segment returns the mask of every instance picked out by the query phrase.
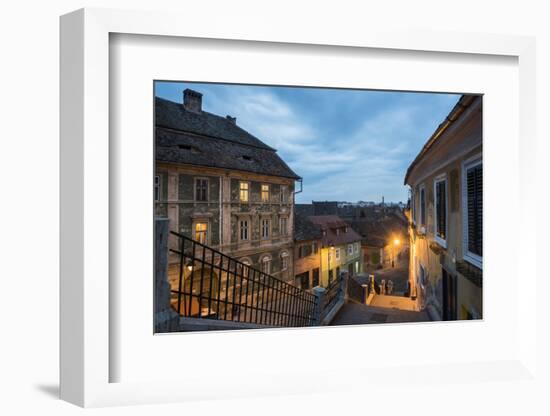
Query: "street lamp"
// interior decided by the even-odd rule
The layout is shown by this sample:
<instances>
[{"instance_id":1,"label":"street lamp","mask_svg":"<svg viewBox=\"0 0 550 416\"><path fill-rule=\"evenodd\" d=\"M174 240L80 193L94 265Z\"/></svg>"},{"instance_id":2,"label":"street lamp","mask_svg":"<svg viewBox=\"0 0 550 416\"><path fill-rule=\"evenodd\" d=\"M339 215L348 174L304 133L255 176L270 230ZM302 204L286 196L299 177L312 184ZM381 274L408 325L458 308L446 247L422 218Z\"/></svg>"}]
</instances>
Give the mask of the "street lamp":
<instances>
[{"instance_id":1,"label":"street lamp","mask_svg":"<svg viewBox=\"0 0 550 416\"><path fill-rule=\"evenodd\" d=\"M400 241L399 238L395 237L393 241L392 254L392 268L393 268L395 264L395 260L396 254L395 255L396 248L400 245Z\"/></svg>"}]
</instances>

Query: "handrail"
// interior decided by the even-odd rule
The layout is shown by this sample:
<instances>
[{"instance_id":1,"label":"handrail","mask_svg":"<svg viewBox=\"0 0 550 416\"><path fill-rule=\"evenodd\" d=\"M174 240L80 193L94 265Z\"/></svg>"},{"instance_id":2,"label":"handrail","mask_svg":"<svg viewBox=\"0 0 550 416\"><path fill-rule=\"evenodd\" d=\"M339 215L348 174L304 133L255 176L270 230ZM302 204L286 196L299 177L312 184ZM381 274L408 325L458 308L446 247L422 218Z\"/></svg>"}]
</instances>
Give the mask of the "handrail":
<instances>
[{"instance_id":1,"label":"handrail","mask_svg":"<svg viewBox=\"0 0 550 416\"><path fill-rule=\"evenodd\" d=\"M183 317L226 320L272 326L309 326L314 324L314 312L317 300L314 295L244 263L219 251L179 233L172 231L171 234L179 238L179 250L169 250L179 255L179 274L176 288L172 287L172 306Z\"/></svg>"}]
</instances>

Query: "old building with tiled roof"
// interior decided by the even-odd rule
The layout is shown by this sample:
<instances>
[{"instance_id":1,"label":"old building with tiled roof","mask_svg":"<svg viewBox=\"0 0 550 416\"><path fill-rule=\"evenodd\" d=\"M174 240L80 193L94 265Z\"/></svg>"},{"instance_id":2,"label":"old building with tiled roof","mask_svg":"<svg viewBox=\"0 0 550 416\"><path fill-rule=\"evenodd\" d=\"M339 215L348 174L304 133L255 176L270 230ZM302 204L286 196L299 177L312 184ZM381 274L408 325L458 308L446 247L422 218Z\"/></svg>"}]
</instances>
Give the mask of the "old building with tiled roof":
<instances>
[{"instance_id":1,"label":"old building with tiled roof","mask_svg":"<svg viewBox=\"0 0 550 416\"><path fill-rule=\"evenodd\" d=\"M293 280L292 247L295 181L301 179L281 158L275 149L240 127L235 117L214 115L202 109L202 93L187 89L183 93L183 102L178 103L159 98L155 98L155 149L156 159L154 191L155 199L155 215L169 218L171 229L216 249L243 262L283 280ZM177 269L175 257L169 272L174 280ZM171 247L175 248L176 239L170 241Z\"/></svg>"},{"instance_id":2,"label":"old building with tiled roof","mask_svg":"<svg viewBox=\"0 0 550 416\"><path fill-rule=\"evenodd\" d=\"M318 285L326 287L342 272L347 271L351 277L362 272L361 251L361 236L353 230L349 224L336 215L307 215L312 211L305 205L300 207L296 216L295 250L294 248L295 259L296 281L304 288L313 287Z\"/></svg>"}]
</instances>

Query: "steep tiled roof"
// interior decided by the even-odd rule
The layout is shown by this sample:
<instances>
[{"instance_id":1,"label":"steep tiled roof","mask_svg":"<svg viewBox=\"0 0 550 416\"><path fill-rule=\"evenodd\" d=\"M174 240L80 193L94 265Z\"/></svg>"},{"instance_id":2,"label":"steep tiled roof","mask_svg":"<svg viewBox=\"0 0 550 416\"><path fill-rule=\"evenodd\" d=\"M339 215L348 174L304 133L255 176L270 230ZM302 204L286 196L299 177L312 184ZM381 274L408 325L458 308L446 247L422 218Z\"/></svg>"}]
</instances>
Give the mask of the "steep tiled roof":
<instances>
[{"instance_id":1,"label":"steep tiled roof","mask_svg":"<svg viewBox=\"0 0 550 416\"><path fill-rule=\"evenodd\" d=\"M303 214L300 210L295 210L295 214L294 218L295 224L295 241L301 241L318 240L322 238L322 232L320 227L309 220L308 216Z\"/></svg>"},{"instance_id":2,"label":"steep tiled roof","mask_svg":"<svg viewBox=\"0 0 550 416\"><path fill-rule=\"evenodd\" d=\"M319 227L321 231L325 231L325 235L322 238L324 246L339 245L351 243L357 241L361 241L361 236L351 228L351 226L336 215L324 215L320 216L309 216L308 218L311 222Z\"/></svg>"},{"instance_id":3,"label":"steep tiled roof","mask_svg":"<svg viewBox=\"0 0 550 416\"><path fill-rule=\"evenodd\" d=\"M203 111L199 113L186 110L183 105L156 97L155 102L156 137L156 161L241 170L273 176L278 176L296 179L300 178L277 154L275 150L238 126L232 120Z\"/></svg>"}]
</instances>

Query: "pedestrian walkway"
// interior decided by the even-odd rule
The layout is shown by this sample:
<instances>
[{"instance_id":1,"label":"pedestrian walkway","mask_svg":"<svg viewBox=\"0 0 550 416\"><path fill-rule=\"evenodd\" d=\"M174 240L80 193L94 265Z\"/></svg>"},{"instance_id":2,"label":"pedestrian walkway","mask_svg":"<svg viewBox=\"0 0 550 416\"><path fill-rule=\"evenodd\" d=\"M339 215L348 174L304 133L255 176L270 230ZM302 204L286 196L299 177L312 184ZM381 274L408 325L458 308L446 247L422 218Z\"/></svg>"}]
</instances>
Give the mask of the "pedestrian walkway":
<instances>
[{"instance_id":1,"label":"pedestrian walkway","mask_svg":"<svg viewBox=\"0 0 550 416\"><path fill-rule=\"evenodd\" d=\"M419 311L403 310L391 308L368 305L351 303L347 303L342 308L330 324L331 326L338 325L365 324L390 323L419 322L431 321L426 311Z\"/></svg>"},{"instance_id":2,"label":"pedestrian walkway","mask_svg":"<svg viewBox=\"0 0 550 416\"><path fill-rule=\"evenodd\" d=\"M375 307L391 308L396 309L410 311L418 311L416 302L411 299L407 297L400 296L384 295L375 295L372 299L369 305Z\"/></svg>"}]
</instances>

